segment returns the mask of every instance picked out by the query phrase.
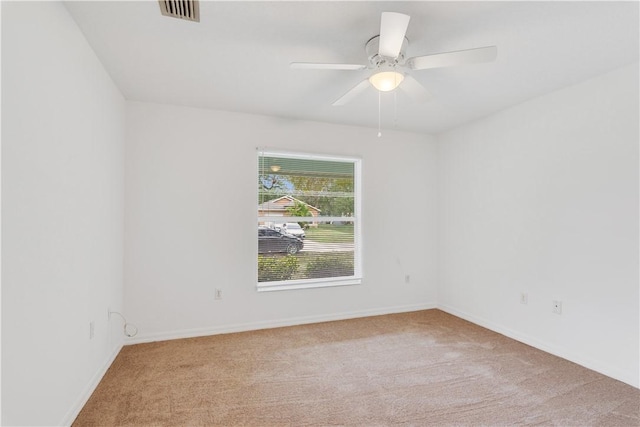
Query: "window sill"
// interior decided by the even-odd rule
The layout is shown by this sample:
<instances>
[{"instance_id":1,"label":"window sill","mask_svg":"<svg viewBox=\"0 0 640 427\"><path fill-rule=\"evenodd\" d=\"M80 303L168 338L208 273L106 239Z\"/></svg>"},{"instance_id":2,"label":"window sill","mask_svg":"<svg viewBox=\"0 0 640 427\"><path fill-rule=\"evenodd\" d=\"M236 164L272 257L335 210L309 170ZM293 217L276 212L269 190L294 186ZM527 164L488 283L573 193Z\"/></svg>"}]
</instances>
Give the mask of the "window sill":
<instances>
[{"instance_id":1,"label":"window sill","mask_svg":"<svg viewBox=\"0 0 640 427\"><path fill-rule=\"evenodd\" d=\"M294 282L290 281L276 282L269 282L259 283L257 286L257 292L264 292L290 290L314 288L343 286L356 285L361 284L362 279L353 277L344 279L336 278L309 280L302 280Z\"/></svg>"}]
</instances>

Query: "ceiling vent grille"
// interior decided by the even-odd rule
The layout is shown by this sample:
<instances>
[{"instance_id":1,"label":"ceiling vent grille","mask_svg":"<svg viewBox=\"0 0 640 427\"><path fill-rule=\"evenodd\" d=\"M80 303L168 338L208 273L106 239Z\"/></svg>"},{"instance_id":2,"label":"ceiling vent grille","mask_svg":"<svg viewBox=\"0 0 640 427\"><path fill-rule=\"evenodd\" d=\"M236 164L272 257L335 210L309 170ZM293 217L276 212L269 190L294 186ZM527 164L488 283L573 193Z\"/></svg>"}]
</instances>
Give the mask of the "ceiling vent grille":
<instances>
[{"instance_id":1,"label":"ceiling vent grille","mask_svg":"<svg viewBox=\"0 0 640 427\"><path fill-rule=\"evenodd\" d=\"M196 22L200 22L199 9L199 0L158 0L160 6L161 12L163 15L177 18Z\"/></svg>"}]
</instances>

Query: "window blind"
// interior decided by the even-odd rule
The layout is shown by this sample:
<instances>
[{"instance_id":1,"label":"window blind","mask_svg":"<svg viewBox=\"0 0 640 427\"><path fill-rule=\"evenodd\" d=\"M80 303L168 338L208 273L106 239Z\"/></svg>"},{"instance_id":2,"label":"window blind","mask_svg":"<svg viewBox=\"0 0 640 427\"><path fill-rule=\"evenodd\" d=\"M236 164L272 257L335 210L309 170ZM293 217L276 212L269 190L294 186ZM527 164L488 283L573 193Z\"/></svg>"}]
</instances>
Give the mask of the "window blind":
<instances>
[{"instance_id":1,"label":"window blind","mask_svg":"<svg viewBox=\"0 0 640 427\"><path fill-rule=\"evenodd\" d=\"M276 289L323 286L358 283L361 277L360 252L360 202L359 187L360 159L258 150L258 289Z\"/></svg>"}]
</instances>

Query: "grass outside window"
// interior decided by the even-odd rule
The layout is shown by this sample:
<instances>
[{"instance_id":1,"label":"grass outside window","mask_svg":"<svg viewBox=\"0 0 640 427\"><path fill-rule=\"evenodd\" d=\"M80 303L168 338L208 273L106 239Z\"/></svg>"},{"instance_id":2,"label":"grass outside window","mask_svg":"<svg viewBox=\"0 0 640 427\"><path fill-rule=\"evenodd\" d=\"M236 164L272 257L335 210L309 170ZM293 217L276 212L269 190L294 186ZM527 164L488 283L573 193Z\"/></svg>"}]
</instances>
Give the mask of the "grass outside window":
<instances>
[{"instance_id":1,"label":"grass outside window","mask_svg":"<svg viewBox=\"0 0 640 427\"><path fill-rule=\"evenodd\" d=\"M305 231L306 239L309 240L321 243L329 243L338 242L353 243L354 239L354 226L347 224L343 225L327 224L321 224L316 227L308 227Z\"/></svg>"}]
</instances>

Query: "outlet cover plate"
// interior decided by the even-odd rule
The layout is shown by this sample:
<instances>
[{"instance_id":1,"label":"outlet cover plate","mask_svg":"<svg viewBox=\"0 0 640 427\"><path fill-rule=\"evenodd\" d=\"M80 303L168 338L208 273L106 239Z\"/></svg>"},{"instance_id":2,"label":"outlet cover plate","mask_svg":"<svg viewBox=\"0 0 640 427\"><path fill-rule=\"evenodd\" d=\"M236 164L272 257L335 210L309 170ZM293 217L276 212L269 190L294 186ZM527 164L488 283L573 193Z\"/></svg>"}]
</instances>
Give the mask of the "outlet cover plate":
<instances>
[{"instance_id":1,"label":"outlet cover plate","mask_svg":"<svg viewBox=\"0 0 640 427\"><path fill-rule=\"evenodd\" d=\"M558 314L562 314L562 301L558 300L554 300L552 309L553 313Z\"/></svg>"}]
</instances>

